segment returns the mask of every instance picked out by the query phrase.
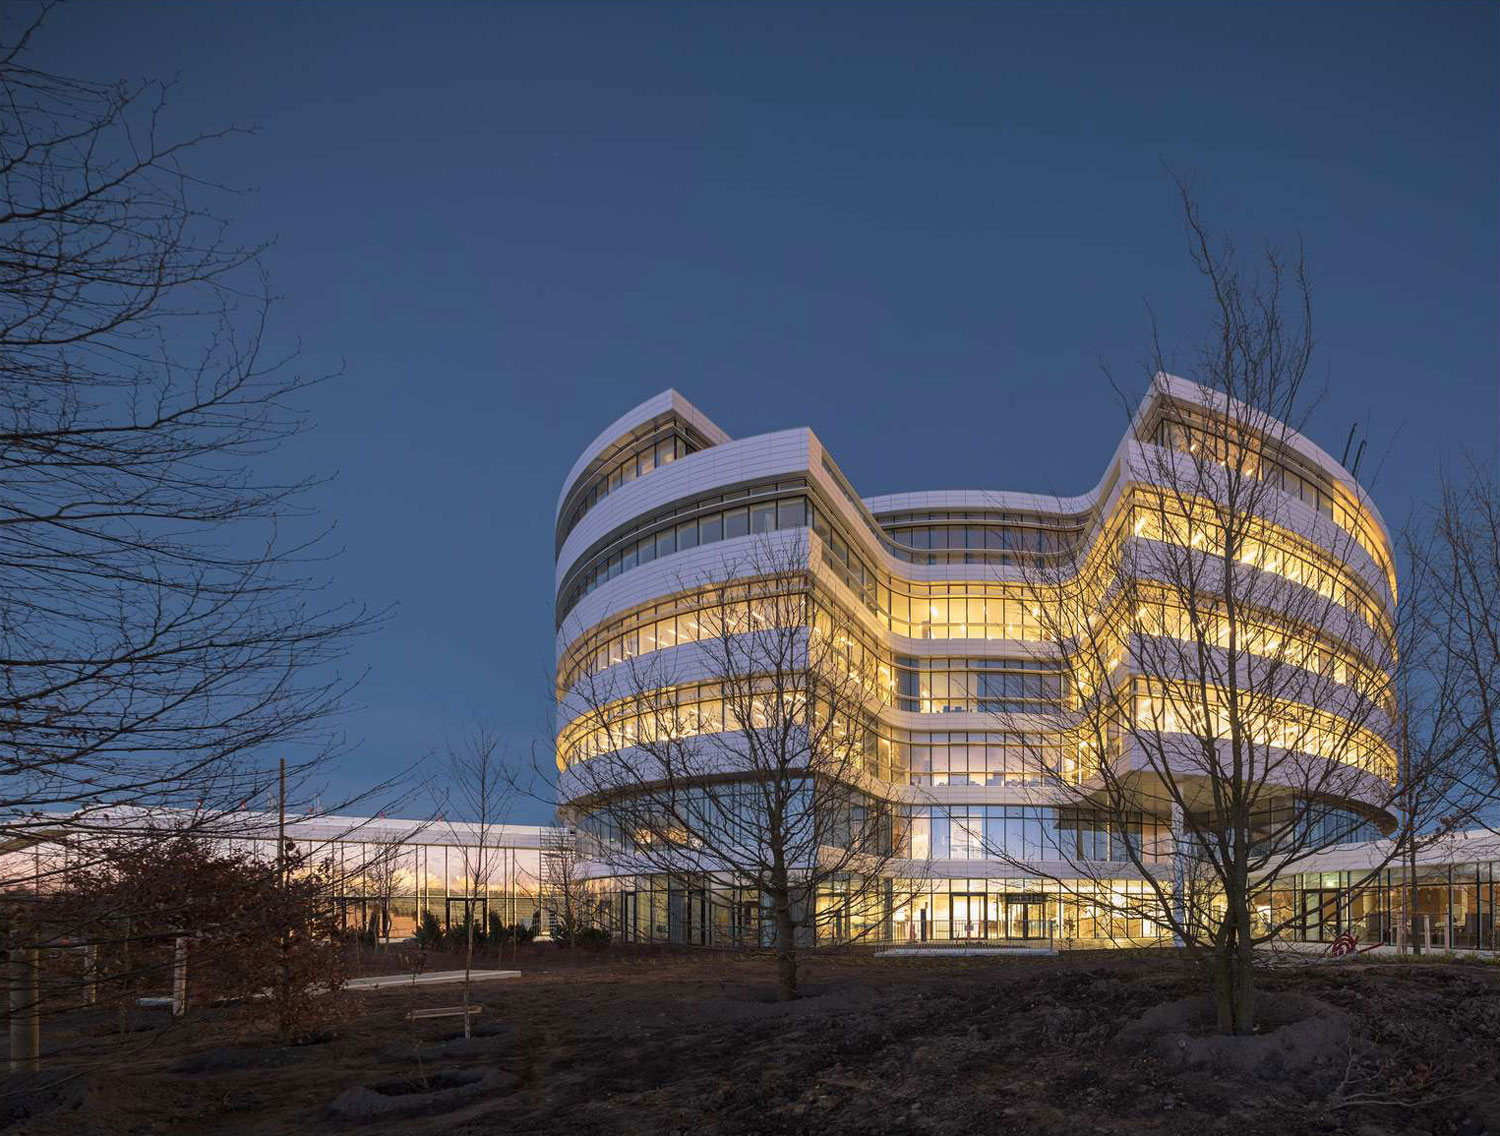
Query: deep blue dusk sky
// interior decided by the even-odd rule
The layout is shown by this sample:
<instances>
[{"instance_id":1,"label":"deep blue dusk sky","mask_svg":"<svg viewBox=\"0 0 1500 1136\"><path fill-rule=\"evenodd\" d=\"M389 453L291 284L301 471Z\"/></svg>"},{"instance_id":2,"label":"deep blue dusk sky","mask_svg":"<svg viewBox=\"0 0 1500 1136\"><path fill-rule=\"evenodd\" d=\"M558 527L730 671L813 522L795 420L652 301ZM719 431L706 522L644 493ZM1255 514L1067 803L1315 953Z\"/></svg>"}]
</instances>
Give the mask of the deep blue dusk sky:
<instances>
[{"instance_id":1,"label":"deep blue dusk sky","mask_svg":"<svg viewBox=\"0 0 1500 1136\"><path fill-rule=\"evenodd\" d=\"M618 413L674 385L735 436L811 424L863 494L964 486L1078 493L1094 484L1124 425L1099 363L1140 384L1149 300L1170 341L1189 343L1205 313L1166 165L1193 178L1207 219L1253 249L1263 238L1306 239L1316 280L1320 370L1330 388L1310 433L1337 456L1351 421L1369 422L1377 504L1396 523L1430 490L1438 462L1465 447L1492 458L1497 438L1497 12L1496 4L653 4L77 3L56 11L39 43L36 62L89 78L179 76L172 123L184 130L255 122L261 133L213 149L198 168L258 190L234 208L242 238L277 237L267 263L283 302L277 331L301 340L305 371L345 370L312 401L319 429L276 460L339 473L317 501L338 523L337 593L400 606L393 625L356 645L352 665L371 668L347 727L364 741L336 778L351 787L405 764L478 716L495 722L521 748L543 733L552 649L552 522L560 481L581 448Z\"/></svg>"}]
</instances>

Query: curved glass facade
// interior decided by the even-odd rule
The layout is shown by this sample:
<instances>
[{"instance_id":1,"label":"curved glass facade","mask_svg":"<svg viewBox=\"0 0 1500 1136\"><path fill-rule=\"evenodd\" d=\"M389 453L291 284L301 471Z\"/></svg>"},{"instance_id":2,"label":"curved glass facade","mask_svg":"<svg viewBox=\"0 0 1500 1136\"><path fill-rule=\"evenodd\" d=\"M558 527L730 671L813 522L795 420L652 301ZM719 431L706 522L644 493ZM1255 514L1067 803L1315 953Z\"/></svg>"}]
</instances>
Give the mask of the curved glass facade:
<instances>
[{"instance_id":1,"label":"curved glass facade","mask_svg":"<svg viewBox=\"0 0 1500 1136\"><path fill-rule=\"evenodd\" d=\"M1207 410L1161 398L1152 425L1128 438L1093 494L1070 499L972 492L861 500L809 431L789 463L787 434L715 443L694 452L663 502L642 482L611 487L619 508L606 532L571 513L565 521L577 551L560 557L557 596L558 769L633 747L645 732L666 730L683 739L737 729L711 673L695 672L694 645L730 630L752 630L771 608L742 573L754 541L782 535L801 542L809 633L829 633L867 691L866 707L846 725L864 739L866 791L884 796L900 819L893 835L921 886L891 889L926 896L857 918L881 920L889 938L958 936L957 927L1046 927L1050 936L1099 925L1109 904L1060 899L1056 866L1029 875L1027 861L1084 860L1119 866L1120 877L1091 885L1133 894L1144 882L1120 851L1134 846L1139 862L1167 863L1173 856L1168 816L1144 811L1128 824L1047 796L1048 782L1086 783L1101 762L1118 760L1117 740L1080 727L1079 710L1106 689L1123 691L1128 726L1166 735L1204 726L1184 719L1177 677L1146 666L1142 642L1194 639L1230 647L1213 610L1146 576L1122 588L1119 565L1145 548L1223 556L1222 501L1160 491L1149 475L1168 453L1193 454L1216 445ZM1390 707L1395 579L1383 526L1341 469L1320 467L1315 446L1294 446L1289 432L1257 453L1254 478L1292 508L1237 518L1235 569L1268 580L1263 607L1234 615L1235 650L1290 676L1242 724L1257 742L1389 780L1396 759L1380 714L1348 717L1328 690L1361 704ZM1342 814L1318 813L1324 841L1369 840L1388 819L1376 807L1352 798ZM743 889L707 880L698 927L745 926ZM620 930L652 923L663 881L636 877L621 881ZM1071 620L1115 647L1087 665L1061 662L1049 642ZM628 682L585 715L573 695L651 667L660 684L645 701ZM609 825L570 799L565 775L560 806L585 832ZM1209 687L1195 700L1209 720L1222 711L1223 695ZM1318 705L1297 702L1298 676L1321 682ZM1127 938L1155 939L1160 929L1137 921ZM1313 625L1301 614L1311 603L1332 615ZM634 570L673 557L659 572Z\"/></svg>"}]
</instances>

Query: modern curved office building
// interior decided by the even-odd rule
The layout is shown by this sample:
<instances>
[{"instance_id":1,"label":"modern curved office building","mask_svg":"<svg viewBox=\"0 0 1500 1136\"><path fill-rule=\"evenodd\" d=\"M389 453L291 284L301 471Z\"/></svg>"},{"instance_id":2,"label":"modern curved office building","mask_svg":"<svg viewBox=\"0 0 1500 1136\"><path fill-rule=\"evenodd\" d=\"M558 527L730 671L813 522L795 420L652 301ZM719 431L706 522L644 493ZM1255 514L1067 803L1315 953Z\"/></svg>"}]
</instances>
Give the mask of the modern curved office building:
<instances>
[{"instance_id":1,"label":"modern curved office building","mask_svg":"<svg viewBox=\"0 0 1500 1136\"><path fill-rule=\"evenodd\" d=\"M1181 629L1204 618L1183 595L1183 581L1151 581L1152 551L1212 552L1213 540L1178 487L1163 489L1163 471L1213 448L1224 406L1192 382L1158 376L1094 488L1074 498L989 490L930 491L861 498L812 430L800 427L736 440L675 391L665 391L615 420L582 451L564 483L557 508L555 593L560 813L584 834L603 827L578 772L601 745L575 692L585 676L594 692L651 658L702 731L726 728L713 707L712 674L693 674L703 606L765 548L796 560L817 603L837 610L875 678L863 714L871 740L864 788L891 809L901 855L881 866L894 882L883 909L857 916L891 940L964 938L1153 941L1163 930L1123 901L1182 853L1183 814L1213 806L1193 796L1186 764L1171 795L1142 791L1138 813L1080 807L1105 768L1113 784L1146 784L1162 774L1132 740L1183 733L1177 676L1151 644L1192 638ZM1269 764L1261 808L1269 830L1316 796L1315 823L1338 829L1331 842L1368 840L1390 829L1389 794L1395 759L1384 714L1392 672L1395 577L1387 530L1366 495L1341 464L1303 436L1274 423L1255 440L1257 495L1237 569L1264 583L1251 664L1296 673L1248 726L1266 746L1295 751L1295 762ZM700 942L742 933L757 900L723 879L696 889L608 868L602 860L591 867L617 898L610 917L625 936ZM1124 719L1106 732L1084 727L1082 708L1103 689L1128 692ZM1094 652L1058 651L1059 630L1073 621ZM627 718L640 691L620 681L613 713Z\"/></svg>"}]
</instances>

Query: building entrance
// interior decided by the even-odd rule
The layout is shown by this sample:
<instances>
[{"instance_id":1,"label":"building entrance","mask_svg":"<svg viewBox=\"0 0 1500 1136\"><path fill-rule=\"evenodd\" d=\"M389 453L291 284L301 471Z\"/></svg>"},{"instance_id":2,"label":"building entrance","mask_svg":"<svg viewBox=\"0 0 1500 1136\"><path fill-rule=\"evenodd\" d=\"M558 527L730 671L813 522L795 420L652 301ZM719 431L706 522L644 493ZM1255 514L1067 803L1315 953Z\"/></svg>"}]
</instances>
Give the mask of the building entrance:
<instances>
[{"instance_id":1,"label":"building entrance","mask_svg":"<svg viewBox=\"0 0 1500 1136\"><path fill-rule=\"evenodd\" d=\"M1006 895L1004 899L1005 933L1006 938L1020 940L1047 939L1051 937L1051 930L1047 912L1047 903L1042 895Z\"/></svg>"},{"instance_id":2,"label":"building entrance","mask_svg":"<svg viewBox=\"0 0 1500 1136\"><path fill-rule=\"evenodd\" d=\"M1342 915L1346 900L1343 892L1336 889L1313 889L1302 892L1303 910L1302 914L1305 938L1310 941L1331 941L1336 938L1344 924Z\"/></svg>"},{"instance_id":3,"label":"building entrance","mask_svg":"<svg viewBox=\"0 0 1500 1136\"><path fill-rule=\"evenodd\" d=\"M989 937L990 925L987 916L986 897L985 893L955 893L950 896L951 909L950 937L954 939L983 939Z\"/></svg>"}]
</instances>

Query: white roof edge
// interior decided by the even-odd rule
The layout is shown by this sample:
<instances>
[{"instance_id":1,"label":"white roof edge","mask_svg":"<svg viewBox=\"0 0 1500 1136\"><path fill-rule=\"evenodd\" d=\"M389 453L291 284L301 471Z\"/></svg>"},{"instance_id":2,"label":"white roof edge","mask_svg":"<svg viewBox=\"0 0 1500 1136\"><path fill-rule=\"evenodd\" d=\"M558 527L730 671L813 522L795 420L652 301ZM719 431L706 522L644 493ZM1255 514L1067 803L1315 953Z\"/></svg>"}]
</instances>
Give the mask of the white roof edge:
<instances>
[{"instance_id":1,"label":"white roof edge","mask_svg":"<svg viewBox=\"0 0 1500 1136\"><path fill-rule=\"evenodd\" d=\"M581 453L564 479L558 498L556 512L560 513L564 500L588 465L618 439L637 427L663 414L674 412L707 436L714 445L732 440L728 434L674 388L668 388L625 412L596 436Z\"/></svg>"},{"instance_id":2,"label":"white roof edge","mask_svg":"<svg viewBox=\"0 0 1500 1136\"><path fill-rule=\"evenodd\" d=\"M1092 488L1079 495L1063 496L1022 491L974 489L906 492L863 498L865 504L877 517L883 513L913 510L947 508L996 508L1009 511L1032 511L1061 514L1074 514L1088 511L1098 504L1104 491L1116 476L1117 468L1129 444L1135 440L1136 429L1154 402L1157 393L1153 387L1146 395L1132 417L1130 425L1104 467L1104 471Z\"/></svg>"},{"instance_id":3,"label":"white roof edge","mask_svg":"<svg viewBox=\"0 0 1500 1136\"><path fill-rule=\"evenodd\" d=\"M1500 858L1500 835L1482 827L1454 831L1440 836L1420 835L1417 856L1419 866L1493 862ZM1380 864L1397 869L1406 867L1406 854L1392 858L1392 838L1383 837L1375 840L1334 845L1307 854L1286 870L1286 874L1365 869Z\"/></svg>"},{"instance_id":4,"label":"white roof edge","mask_svg":"<svg viewBox=\"0 0 1500 1136\"><path fill-rule=\"evenodd\" d=\"M278 822L277 813L252 809L198 811L167 807L120 806L97 810L80 817L78 813L49 813L28 820L28 825L51 819L61 824L74 823L83 831L150 826L173 827L175 822L188 822L208 836L229 839L274 837ZM316 813L311 815L294 813L285 816L287 832L295 837L326 839L375 840L404 837L413 843L444 843L440 836L476 836L481 826L478 822L437 818L409 818ZM502 842L507 838L539 839L546 833L563 831L556 825L527 825L506 822L488 824L490 834Z\"/></svg>"},{"instance_id":5,"label":"white roof edge","mask_svg":"<svg viewBox=\"0 0 1500 1136\"><path fill-rule=\"evenodd\" d=\"M1342 483L1376 522L1389 543L1390 530L1371 495L1340 462L1305 435L1282 423L1286 428L1284 443L1307 460ZM1213 409L1220 409L1228 402L1239 408L1245 405L1238 400L1229 399L1221 392L1211 390L1192 380L1162 372L1157 374L1135 421L1143 417L1159 390L1169 396ZM1251 412L1264 414L1263 410Z\"/></svg>"},{"instance_id":6,"label":"white roof edge","mask_svg":"<svg viewBox=\"0 0 1500 1136\"><path fill-rule=\"evenodd\" d=\"M936 509L992 509L1067 514L1085 512L1097 501L1099 486L1080 496L1064 497L1020 491L984 490L980 489L905 492L862 498L863 503L878 518L890 513Z\"/></svg>"},{"instance_id":7,"label":"white roof edge","mask_svg":"<svg viewBox=\"0 0 1500 1136\"><path fill-rule=\"evenodd\" d=\"M868 509L877 516L888 513L932 509L955 509L978 508L1069 514L1085 512L1094 506L1115 470L1115 461L1162 396L1214 409L1223 407L1226 397L1191 380L1163 372L1156 375L1132 417L1130 427L1098 482L1089 491L1072 497L1019 491L972 489L905 492L861 498ZM1389 542L1390 532L1371 496L1339 462L1304 435L1288 427L1284 442L1294 451L1341 482L1369 512Z\"/></svg>"}]
</instances>

